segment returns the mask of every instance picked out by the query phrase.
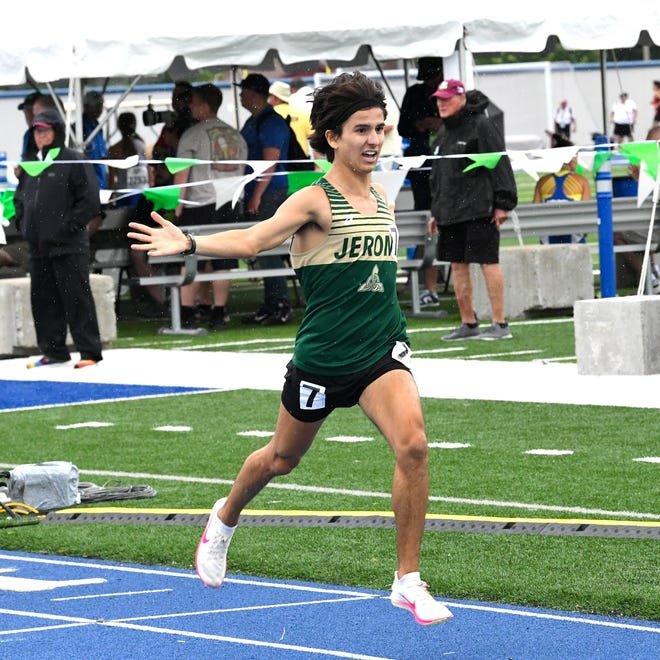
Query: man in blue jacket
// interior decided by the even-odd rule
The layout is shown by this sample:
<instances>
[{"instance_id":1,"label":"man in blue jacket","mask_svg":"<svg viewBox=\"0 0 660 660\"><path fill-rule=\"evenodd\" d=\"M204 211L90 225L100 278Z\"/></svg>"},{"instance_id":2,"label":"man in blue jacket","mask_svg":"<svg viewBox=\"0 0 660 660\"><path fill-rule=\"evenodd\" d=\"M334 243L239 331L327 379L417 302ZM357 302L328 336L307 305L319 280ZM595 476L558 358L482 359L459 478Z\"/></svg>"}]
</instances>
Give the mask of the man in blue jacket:
<instances>
[{"instance_id":1,"label":"man in blue jacket","mask_svg":"<svg viewBox=\"0 0 660 660\"><path fill-rule=\"evenodd\" d=\"M64 146L64 122L56 110L47 110L34 116L32 127L38 160L54 162L37 175L24 173L16 190L15 201L17 225L28 244L30 253L31 303L38 345L44 356L27 364L28 368L46 366L69 361L71 357L66 345L67 325L80 356L75 369L94 365L102 359L102 349L95 306L91 291L89 275L89 239L86 224L100 212L99 186L93 169L89 163L56 162L81 160L81 154Z\"/></svg>"},{"instance_id":2,"label":"man in blue jacket","mask_svg":"<svg viewBox=\"0 0 660 660\"><path fill-rule=\"evenodd\" d=\"M442 121L434 146L433 155L452 157L433 159L431 176L431 189L432 195L430 231L439 231L438 259L451 262L454 288L462 323L442 339L448 341L478 338L487 340L508 339L512 337L504 312L504 281L499 262L500 226L517 203L516 184L508 157L503 155L493 169L483 166L464 171L474 161L460 155L500 152L505 150L504 138L497 126L484 114L490 100L478 91L467 92L460 80L446 80L441 83L434 94ZM480 263L491 306L492 324L481 333L474 309L470 263Z\"/></svg>"}]
</instances>

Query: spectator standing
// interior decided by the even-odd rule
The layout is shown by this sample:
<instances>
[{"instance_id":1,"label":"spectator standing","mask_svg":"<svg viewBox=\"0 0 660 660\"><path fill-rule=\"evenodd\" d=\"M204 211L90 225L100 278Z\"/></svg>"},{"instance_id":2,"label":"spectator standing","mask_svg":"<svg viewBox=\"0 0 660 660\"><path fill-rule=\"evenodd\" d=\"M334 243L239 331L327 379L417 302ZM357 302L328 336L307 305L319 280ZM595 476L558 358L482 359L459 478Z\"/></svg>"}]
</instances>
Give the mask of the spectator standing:
<instances>
[{"instance_id":1,"label":"spectator standing","mask_svg":"<svg viewBox=\"0 0 660 660\"><path fill-rule=\"evenodd\" d=\"M186 81L177 81L174 86L171 97L172 115L164 124L152 151L153 160L163 161L167 158L177 156L178 143L183 133L196 122L193 117L190 107L192 100L193 85ZM159 163L150 166L150 187L173 185L173 176L163 164Z\"/></svg>"},{"instance_id":2,"label":"spectator standing","mask_svg":"<svg viewBox=\"0 0 660 660\"><path fill-rule=\"evenodd\" d=\"M108 149L107 144L102 129L99 129L99 121L104 109L104 99L102 94L95 90L90 90L84 95L83 102L83 113L82 117L83 131L83 138L85 145L84 150L87 157L92 160L100 160L106 158ZM98 164L94 164L93 166L96 173L100 189L103 190L108 188L108 174L107 169L104 165Z\"/></svg>"},{"instance_id":3,"label":"spectator standing","mask_svg":"<svg viewBox=\"0 0 660 660\"><path fill-rule=\"evenodd\" d=\"M190 206L179 205L176 211L180 226L238 222L241 218L240 208L232 208L231 200L216 209L216 195L212 180L241 175L245 166L241 163L224 163L221 161L245 161L248 151L246 142L238 131L217 117L223 98L221 90L210 82L194 88L190 107L195 123L183 133L178 144L177 157L212 162L200 163L175 174L175 184L193 183L194 185L181 188L180 198L190 202ZM212 284L214 306L211 312L209 323L212 330L221 330L226 323L225 309L230 287L230 280L214 280ZM195 306L198 283L194 282L181 288L181 322L184 327L191 327L195 320ZM239 265L235 259L215 259L203 262L206 272L232 269Z\"/></svg>"},{"instance_id":4,"label":"spectator standing","mask_svg":"<svg viewBox=\"0 0 660 660\"><path fill-rule=\"evenodd\" d=\"M442 338L446 341L477 338L491 340L512 338L504 312L504 282L499 260L500 226L517 203L516 185L508 157L502 156L494 168L478 167L467 172L463 171L471 161L467 158L440 158L433 161L431 180L432 202L429 228L432 233L439 229L439 260L451 262L455 294L461 318L461 325ZM469 99L462 81L450 79L441 83L434 94L442 121L435 144L434 153L440 156L501 152L505 150L504 138L496 125L483 114L490 100L480 92L471 92ZM492 325L482 333L473 307L473 291L470 269L470 263L479 263L485 280L491 308Z\"/></svg>"},{"instance_id":5,"label":"spectator standing","mask_svg":"<svg viewBox=\"0 0 660 660\"><path fill-rule=\"evenodd\" d=\"M555 133L562 135L566 140L570 140L571 136L571 131L577 130L575 117L572 108L568 105L568 101L564 98L560 103L555 112L554 119Z\"/></svg>"},{"instance_id":6,"label":"spectator standing","mask_svg":"<svg viewBox=\"0 0 660 660\"><path fill-rule=\"evenodd\" d=\"M308 86L302 78L293 78L289 84L291 95L289 99L290 105L304 112L308 119L309 119L311 111L314 91L312 87Z\"/></svg>"},{"instance_id":7,"label":"spectator standing","mask_svg":"<svg viewBox=\"0 0 660 660\"><path fill-rule=\"evenodd\" d=\"M95 365L102 359L102 349L95 306L89 281L89 241L87 225L99 212L99 184L90 164L73 162L53 165L37 176L23 175L16 190L15 200L17 225L29 245L31 286L31 303L38 345L44 356L28 363L27 367L40 367L69 361L71 357L66 345L67 325L80 358L74 367L79 368ZM33 117L33 128L38 160L44 160L50 155L62 161L81 161L81 155L64 146L64 122L57 111L47 110ZM50 150L60 149L56 157Z\"/></svg>"},{"instance_id":8,"label":"spectator standing","mask_svg":"<svg viewBox=\"0 0 660 660\"><path fill-rule=\"evenodd\" d=\"M291 93L289 84L283 81L274 81L269 88L269 94L268 101L279 115L288 122L292 130L306 157L309 157L310 153L309 139L312 131L309 115L290 103Z\"/></svg>"},{"instance_id":9,"label":"spectator standing","mask_svg":"<svg viewBox=\"0 0 660 660\"><path fill-rule=\"evenodd\" d=\"M625 91L619 95L619 99L613 104L610 115L610 120L613 125L613 131L615 142L620 143L633 140L634 127L637 119L637 105L634 100L630 99Z\"/></svg>"},{"instance_id":10,"label":"spectator standing","mask_svg":"<svg viewBox=\"0 0 660 660\"><path fill-rule=\"evenodd\" d=\"M289 140L289 128L285 120L269 105L270 83L266 77L257 73L251 73L239 83L241 104L251 115L246 121L241 132L248 146L248 160L280 161L282 154L288 154ZM286 168L279 162L274 164L255 180L246 185L244 198L245 214L247 220L262 221L272 216L288 196L288 177L284 173ZM289 298L286 277L265 277L263 304L253 316L247 318L245 322L266 325L279 325L289 322L293 315ZM261 269L283 268L281 256L258 256L257 263Z\"/></svg>"},{"instance_id":11,"label":"spectator standing","mask_svg":"<svg viewBox=\"0 0 660 660\"><path fill-rule=\"evenodd\" d=\"M653 107L653 119L652 128L660 125L660 80L653 80L653 97L651 102Z\"/></svg>"},{"instance_id":12,"label":"spectator standing","mask_svg":"<svg viewBox=\"0 0 660 660\"><path fill-rule=\"evenodd\" d=\"M443 77L443 58L433 57L423 57L418 60L417 80L422 81L407 88L403 99L397 129L400 136L408 140L408 145L404 148L403 155L408 157L431 154L431 145L441 123L435 99L431 97ZM408 171L408 176L413 196L414 210L428 210L431 206L431 193L429 184L431 161L425 161L422 169ZM425 288L420 295L420 306L436 305L440 302L437 294L438 270L434 265L424 268L423 279Z\"/></svg>"},{"instance_id":13,"label":"spectator standing","mask_svg":"<svg viewBox=\"0 0 660 660\"><path fill-rule=\"evenodd\" d=\"M109 147L107 158L121 160L137 155L140 161L145 161L145 144L143 139L136 133L137 121L135 114L131 112L124 112L117 117L117 128L121 136L119 141ZM120 189L137 191L148 187L148 174L146 165L139 163L133 167L127 169L115 168L109 168L108 177L109 188L115 190ZM118 202L117 206L135 206L139 199L138 195L122 199Z\"/></svg>"},{"instance_id":14,"label":"spectator standing","mask_svg":"<svg viewBox=\"0 0 660 660\"><path fill-rule=\"evenodd\" d=\"M285 378L275 433L267 445L251 454L242 466L227 497L215 502L194 559L198 574L205 586L220 587L225 579L227 552L242 510L275 477L291 473L311 446L324 421L336 407L359 406L386 438L395 456L392 501L397 530L397 566L390 596L391 605L410 611L418 623L426 625L449 620L452 612L432 597L420 576L420 550L428 501L428 447L418 391L410 371L405 320L396 297L396 224L383 187L372 182L371 173L377 164L385 123L385 98L381 88L361 73L343 74L317 92L312 113L313 133L312 148L325 154L332 165L330 171L313 185L295 192L279 207L273 217L248 229L195 238L200 253L217 256L250 255L278 246L288 237L293 239L291 254L308 302ZM162 256L195 249L195 240L155 214L159 229L133 223L130 237L140 242L134 248ZM352 248L371 244L369 250Z\"/></svg>"},{"instance_id":15,"label":"spectator standing","mask_svg":"<svg viewBox=\"0 0 660 660\"><path fill-rule=\"evenodd\" d=\"M34 104L42 95L39 91L28 94L18 106L18 110L23 112L27 126L23 136L21 152L21 160L28 160L32 158L35 152L32 126L32 122L34 117Z\"/></svg>"}]
</instances>

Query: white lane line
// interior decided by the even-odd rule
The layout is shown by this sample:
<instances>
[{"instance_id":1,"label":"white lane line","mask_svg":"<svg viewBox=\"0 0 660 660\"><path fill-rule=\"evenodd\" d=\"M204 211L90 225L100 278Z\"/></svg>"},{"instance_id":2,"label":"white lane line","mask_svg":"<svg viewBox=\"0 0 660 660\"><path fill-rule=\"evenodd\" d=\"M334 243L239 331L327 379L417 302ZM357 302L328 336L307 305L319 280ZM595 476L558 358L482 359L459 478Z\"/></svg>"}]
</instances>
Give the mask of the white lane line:
<instances>
[{"instance_id":1,"label":"white lane line","mask_svg":"<svg viewBox=\"0 0 660 660\"><path fill-rule=\"evenodd\" d=\"M72 622L62 625L38 627L28 629L4 631L0 631L0 635L11 635L29 632L40 632L46 630L63 628L94 624L99 626L125 629L184 637L220 641L248 646L253 646L295 651L306 653L359 660L389 660L381 656L375 656L325 649L241 638L201 633L183 630L133 624L120 621L96 621L89 619L77 619L70 617L33 612L27 612L16 610L0 609L0 614L23 616L34 618Z\"/></svg>"},{"instance_id":2,"label":"white lane line","mask_svg":"<svg viewBox=\"0 0 660 660\"><path fill-rule=\"evenodd\" d=\"M522 355L537 354L543 352L543 350L537 349L530 349L530 350L508 351L503 351L491 353L487 353L467 356L463 359L470 360L474 360L497 357L504 357Z\"/></svg>"},{"instance_id":3,"label":"white lane line","mask_svg":"<svg viewBox=\"0 0 660 660\"><path fill-rule=\"evenodd\" d=\"M660 513L650 513L626 511L614 511L575 506L550 505L519 502L439 496L430 495L429 501L506 508L540 511L551 511L585 515L596 515L609 517L660 520ZM233 480L196 477L187 477L175 475L161 475L150 473L136 473L116 471L100 471L80 469L80 473L101 476L122 477L136 479L149 479L191 483L198 483L224 485L233 485ZM391 499L391 492L375 492L352 489L344 489L284 483L270 482L266 488L299 492L306 492L355 496L382 499ZM0 468L15 468L15 465L0 464Z\"/></svg>"},{"instance_id":4,"label":"white lane line","mask_svg":"<svg viewBox=\"0 0 660 660\"><path fill-rule=\"evenodd\" d=\"M595 515L609 517L660 520L660 513L650 513L626 511L615 511L575 506L552 505L482 499L477 499L430 495L429 501L516 509L538 511L550 511L584 515ZM197 483L233 486L234 480L198 477L187 477L175 475L162 475L150 473L137 473L118 471L86 470L80 468L80 473L101 476L122 477L136 479L148 479L190 483ZM343 489L272 482L267 484L266 488L299 492L307 492L382 499L391 499L391 493L364 491L352 489ZM13 464L0 464L0 468L12 469L17 466Z\"/></svg>"},{"instance_id":5,"label":"white lane line","mask_svg":"<svg viewBox=\"0 0 660 660\"><path fill-rule=\"evenodd\" d=\"M64 597L54 598L49 599L54 602L70 601L74 600L93 599L104 598L139 595L146 594L171 592L174 589L166 588L161 589L144 590L108 593L100 594Z\"/></svg>"},{"instance_id":6,"label":"white lane line","mask_svg":"<svg viewBox=\"0 0 660 660\"><path fill-rule=\"evenodd\" d=\"M158 569L121 565L112 565L64 559L54 559L42 557L28 557L0 554L0 560L21 561L29 563L79 567L110 571L181 578L199 580L195 572L179 572L172 570ZM352 590L272 582L263 580L240 578L226 578L225 582L251 586L255 586L304 592L319 593L362 598L370 597L374 595L356 589Z\"/></svg>"},{"instance_id":7,"label":"white lane line","mask_svg":"<svg viewBox=\"0 0 660 660\"><path fill-rule=\"evenodd\" d=\"M363 595L359 596L293 602L268 604L239 607L205 610L181 612L116 619L112 622L130 622L165 619L214 614L219 614L285 608L314 605L320 605L330 603L336 603L378 599L383 597L379 595Z\"/></svg>"},{"instance_id":8,"label":"white lane line","mask_svg":"<svg viewBox=\"0 0 660 660\"><path fill-rule=\"evenodd\" d=\"M598 626L632 630L660 634L660 626L649 626L619 622L597 620L576 616L555 614L506 608L477 605L443 601L445 605L451 608L469 609L473 610L526 617L538 619L543 619L560 621Z\"/></svg>"},{"instance_id":9,"label":"white lane line","mask_svg":"<svg viewBox=\"0 0 660 660\"><path fill-rule=\"evenodd\" d=\"M306 653L359 660L389 660L381 656L374 656L319 648L294 645L243 638L239 638L180 630L124 623L105 622L101 625L108 627L115 627L153 633L171 635L216 641L220 641L248 646L253 646L301 652Z\"/></svg>"}]
</instances>

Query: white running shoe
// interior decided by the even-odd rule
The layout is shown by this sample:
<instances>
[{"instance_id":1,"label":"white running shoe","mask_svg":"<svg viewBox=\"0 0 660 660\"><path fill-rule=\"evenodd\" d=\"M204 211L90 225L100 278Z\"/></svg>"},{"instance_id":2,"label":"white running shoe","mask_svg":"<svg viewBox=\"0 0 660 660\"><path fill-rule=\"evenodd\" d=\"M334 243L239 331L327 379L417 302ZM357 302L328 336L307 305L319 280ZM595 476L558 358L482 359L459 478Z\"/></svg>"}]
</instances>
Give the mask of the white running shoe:
<instances>
[{"instance_id":1,"label":"white running shoe","mask_svg":"<svg viewBox=\"0 0 660 660\"><path fill-rule=\"evenodd\" d=\"M422 581L414 582L410 585L403 586L396 572L390 597L391 603L396 607L407 609L412 613L417 623L424 625L428 625L440 623L450 620L453 616L449 609L434 599L428 591L428 585Z\"/></svg>"},{"instance_id":2,"label":"white running shoe","mask_svg":"<svg viewBox=\"0 0 660 660\"><path fill-rule=\"evenodd\" d=\"M220 587L223 583L226 573L226 560L227 552L232 536L224 534L220 528L220 521L218 514L226 502L226 497L217 501L213 507L203 534L199 542L195 556L195 565L197 573L204 585L215 588Z\"/></svg>"}]
</instances>

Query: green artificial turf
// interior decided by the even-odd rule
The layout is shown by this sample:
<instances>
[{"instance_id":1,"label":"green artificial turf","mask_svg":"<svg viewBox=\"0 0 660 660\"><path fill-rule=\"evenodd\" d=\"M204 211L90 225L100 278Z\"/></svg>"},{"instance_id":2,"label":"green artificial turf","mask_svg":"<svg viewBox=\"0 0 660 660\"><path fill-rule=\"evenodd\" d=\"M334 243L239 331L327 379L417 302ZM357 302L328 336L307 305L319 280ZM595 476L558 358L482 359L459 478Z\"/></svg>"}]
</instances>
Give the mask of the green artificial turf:
<instances>
[{"instance_id":1,"label":"green artificial turf","mask_svg":"<svg viewBox=\"0 0 660 660\"><path fill-rule=\"evenodd\" d=\"M660 515L657 465L632 461L657 450L656 432L660 419L658 410L560 405L424 399L429 442L454 442L472 445L463 449L430 449L431 513L548 518L612 518L607 514L519 508L510 503ZM5 443L0 450L0 464L70 459L82 470L81 479L103 485L149 484L159 491L155 498L116 503L135 508L209 508L215 499L227 491L228 485L195 482L195 478L232 480L245 457L265 440L236 434L244 431L273 431L279 396L276 392L233 391L3 413L2 420L22 442ZM423 577L445 598L469 598L660 620L660 541L447 532L427 532L422 555ZM297 470L274 483L288 484L292 489L265 488L250 507L274 510L307 509L322 511L388 510L393 461L389 447L358 409L336 411L322 427L317 440ZM322 581L387 589L395 564L394 531L381 529L354 529L246 527L238 531L230 555L230 571L263 576ZM201 528L140 525L44 525L0 528L0 548L190 567ZM572 449L572 456L534 456L523 453L534 448ZM93 476L84 470L160 475L167 478ZM54 427L92 421L110 422L113 427L62 429ZM328 439L343 435L371 437L369 442L343 444ZM190 425L189 432L162 432L155 427ZM189 483L168 477L190 477Z\"/></svg>"}]
</instances>

